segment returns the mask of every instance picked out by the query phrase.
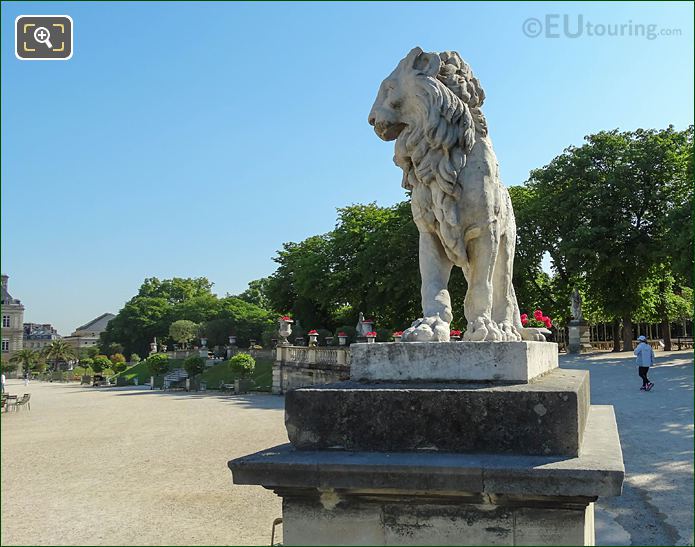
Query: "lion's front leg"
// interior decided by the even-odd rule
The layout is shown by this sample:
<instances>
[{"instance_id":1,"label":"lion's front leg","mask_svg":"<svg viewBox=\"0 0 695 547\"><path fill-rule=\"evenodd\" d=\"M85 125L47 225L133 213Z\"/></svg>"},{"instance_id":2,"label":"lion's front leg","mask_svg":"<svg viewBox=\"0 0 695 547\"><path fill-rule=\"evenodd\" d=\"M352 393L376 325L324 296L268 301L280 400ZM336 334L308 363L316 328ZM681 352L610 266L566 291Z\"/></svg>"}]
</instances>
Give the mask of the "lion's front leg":
<instances>
[{"instance_id":1,"label":"lion's front leg","mask_svg":"<svg viewBox=\"0 0 695 547\"><path fill-rule=\"evenodd\" d=\"M402 341L449 341L450 325L452 319L451 301L447 287L453 263L447 257L439 238L436 234L429 232L420 232L419 241L419 263L422 280L421 290L423 317L414 322L412 326L403 333Z\"/></svg>"},{"instance_id":2,"label":"lion's front leg","mask_svg":"<svg viewBox=\"0 0 695 547\"><path fill-rule=\"evenodd\" d=\"M467 341L502 341L508 337L492 319L493 291L493 274L499 250L499 238L492 227L488 227L478 236L470 240L467 245L469 264L465 271L467 275L468 288L464 303L464 310L468 325L463 338Z\"/></svg>"}]
</instances>

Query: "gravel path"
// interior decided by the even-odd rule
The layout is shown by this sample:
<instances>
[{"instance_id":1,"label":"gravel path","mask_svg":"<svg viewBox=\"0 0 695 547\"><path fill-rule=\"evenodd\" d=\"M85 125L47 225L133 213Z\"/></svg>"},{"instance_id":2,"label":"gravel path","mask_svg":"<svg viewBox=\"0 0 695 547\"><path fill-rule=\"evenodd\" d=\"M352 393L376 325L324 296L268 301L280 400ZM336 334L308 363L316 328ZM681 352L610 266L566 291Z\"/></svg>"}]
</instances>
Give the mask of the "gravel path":
<instances>
[{"instance_id":1,"label":"gravel path","mask_svg":"<svg viewBox=\"0 0 695 547\"><path fill-rule=\"evenodd\" d=\"M242 544L269 545L272 520L281 515L281 503L274 493L257 486L233 486L227 460L288 441L283 422L283 398L270 395L229 396L152 392L142 388L95 389L69 384L32 383L26 391L32 392L32 410L2 415L1 545L217 545ZM596 514L597 545L687 545L693 542L693 354L684 352L658 353L658 364L649 375L656 385L651 393L639 393L640 382L630 355L604 353L585 356L561 356L561 367L591 370L592 403L615 405L627 473L623 497L599 500ZM21 394L26 390L19 380L9 380L8 392Z\"/></svg>"},{"instance_id":2,"label":"gravel path","mask_svg":"<svg viewBox=\"0 0 695 547\"><path fill-rule=\"evenodd\" d=\"M35 382L30 385L32 410L2 415L2 545L158 545L269 544L272 520L281 516L281 503L274 493L259 487L233 485L226 463L229 459L287 441L283 420L283 398L267 395L232 396L173 394L126 388L103 389ZM8 392L21 394L26 390L20 381L9 381Z\"/></svg>"}]
</instances>

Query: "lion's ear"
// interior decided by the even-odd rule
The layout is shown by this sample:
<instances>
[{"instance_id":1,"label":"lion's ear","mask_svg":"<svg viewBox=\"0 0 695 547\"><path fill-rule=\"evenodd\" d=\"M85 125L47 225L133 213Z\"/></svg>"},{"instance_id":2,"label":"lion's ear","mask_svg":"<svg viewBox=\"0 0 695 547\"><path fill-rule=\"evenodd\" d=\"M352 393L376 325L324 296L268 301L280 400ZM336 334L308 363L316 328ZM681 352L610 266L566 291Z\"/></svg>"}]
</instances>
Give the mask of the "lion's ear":
<instances>
[{"instance_id":1,"label":"lion's ear","mask_svg":"<svg viewBox=\"0 0 695 547\"><path fill-rule=\"evenodd\" d=\"M423 52L417 56L413 64L413 68L418 71L427 76L436 76L439 72L441 64L441 60L438 54L434 53L425 53Z\"/></svg>"}]
</instances>

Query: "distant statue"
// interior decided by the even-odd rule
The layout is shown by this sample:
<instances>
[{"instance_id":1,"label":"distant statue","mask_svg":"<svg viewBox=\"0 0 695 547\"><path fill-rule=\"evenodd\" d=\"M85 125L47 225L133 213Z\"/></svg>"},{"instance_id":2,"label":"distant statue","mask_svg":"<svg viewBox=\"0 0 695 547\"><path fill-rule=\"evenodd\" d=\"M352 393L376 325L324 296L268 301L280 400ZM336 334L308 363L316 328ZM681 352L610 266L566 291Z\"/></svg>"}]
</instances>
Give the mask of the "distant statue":
<instances>
[{"instance_id":1,"label":"distant statue","mask_svg":"<svg viewBox=\"0 0 695 547\"><path fill-rule=\"evenodd\" d=\"M578 321L583 321L583 315L581 307L581 297L576 287L573 290L571 297L571 310L573 318Z\"/></svg>"},{"instance_id":2,"label":"distant statue","mask_svg":"<svg viewBox=\"0 0 695 547\"><path fill-rule=\"evenodd\" d=\"M429 53L415 47L382 83L368 120L381 140L395 141L394 163L403 170L402 186L411 191L411 206L414 220L419 232L419 257L421 278L422 314L403 334L402 341L449 341L452 310L450 296L447 288L452 267L461 267L468 284L464 312L468 325L463 339L467 341L490 341L545 340L546 329L523 328L512 280L516 227L509 193L500 181L497 161L488 132L486 120L481 110L485 97L482 87L467 63L455 52Z\"/></svg>"}]
</instances>

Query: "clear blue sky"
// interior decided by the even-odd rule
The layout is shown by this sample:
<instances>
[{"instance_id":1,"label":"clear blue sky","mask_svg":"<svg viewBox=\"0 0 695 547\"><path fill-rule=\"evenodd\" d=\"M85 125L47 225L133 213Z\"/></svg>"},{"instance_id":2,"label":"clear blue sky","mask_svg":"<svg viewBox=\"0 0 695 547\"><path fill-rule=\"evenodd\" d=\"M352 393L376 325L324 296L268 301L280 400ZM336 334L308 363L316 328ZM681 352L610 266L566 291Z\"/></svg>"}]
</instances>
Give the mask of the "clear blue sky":
<instances>
[{"instance_id":1,"label":"clear blue sky","mask_svg":"<svg viewBox=\"0 0 695 547\"><path fill-rule=\"evenodd\" d=\"M331 230L337 207L370 200L386 206L403 199L400 171L392 164L392 144L379 141L366 120L380 82L415 44L429 51L456 50L470 63L488 95L484 108L506 185L522 184L530 169L543 166L570 144L580 144L584 135L604 129L675 126L682 129L693 121L693 5L689 3L310 3L2 3L2 270L10 276L10 292L26 305L25 321L52 322L62 335L106 311L116 313L146 277L207 276L218 294L242 292L248 281L274 272L273 256L283 243ZM13 24L18 14L70 14L74 21L74 57L66 62L25 62L15 59ZM521 30L525 19L557 13L594 24L655 24L660 29L680 29L681 36L631 37L528 38Z\"/></svg>"}]
</instances>

